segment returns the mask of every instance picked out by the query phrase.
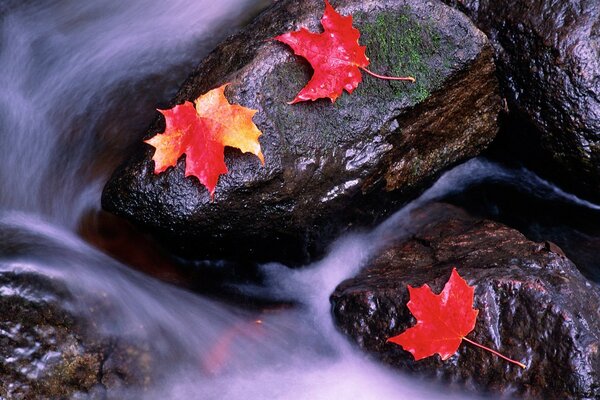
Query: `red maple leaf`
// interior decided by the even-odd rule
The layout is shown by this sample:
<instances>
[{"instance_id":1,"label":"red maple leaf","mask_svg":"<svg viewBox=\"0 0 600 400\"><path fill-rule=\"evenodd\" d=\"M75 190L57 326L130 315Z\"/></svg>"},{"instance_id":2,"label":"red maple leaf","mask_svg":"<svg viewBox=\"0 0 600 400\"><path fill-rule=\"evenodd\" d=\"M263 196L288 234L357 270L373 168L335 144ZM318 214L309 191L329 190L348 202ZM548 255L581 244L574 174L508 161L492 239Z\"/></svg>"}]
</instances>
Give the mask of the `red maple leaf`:
<instances>
[{"instance_id":1,"label":"red maple leaf","mask_svg":"<svg viewBox=\"0 0 600 400\"><path fill-rule=\"evenodd\" d=\"M525 368L524 364L510 359L491 349L464 337L474 329L478 313L478 310L472 308L474 296L474 286L469 286L454 268L448 281L440 294L436 295L427 284L419 288L408 287L410 300L406 305L417 320L417 324L398 335L387 340L399 345L414 355L415 360L419 360L439 353L442 360L446 360L456 352L463 340L491 352L504 359Z\"/></svg>"},{"instance_id":2,"label":"red maple leaf","mask_svg":"<svg viewBox=\"0 0 600 400\"><path fill-rule=\"evenodd\" d=\"M328 97L332 102L340 96L344 89L351 94L362 80L361 70L382 79L414 81L413 77L387 77L376 74L366 69L369 64L369 60L365 53L367 47L359 45L360 31L352 26L352 16L343 16L336 12L327 0L325 0L325 10L321 22L324 29L323 33L312 33L305 28L278 36L274 39L289 45L295 54L306 58L314 69L314 74L308 84L302 89L291 103Z\"/></svg>"},{"instance_id":3,"label":"red maple leaf","mask_svg":"<svg viewBox=\"0 0 600 400\"><path fill-rule=\"evenodd\" d=\"M185 102L168 110L158 110L165 116L166 126L164 133L155 136L145 142L156 148L153 158L155 165L155 174L159 174L168 168L177 164L177 160L186 153L185 176L196 176L208 190L212 199L220 175L228 172L224 159L224 146L238 147L242 152L250 152L258 156L264 166L264 159L258 140L261 133L252 121L253 116L257 111L240 106L230 104L224 96L226 84L197 98L194 104L190 102Z\"/></svg>"}]
</instances>

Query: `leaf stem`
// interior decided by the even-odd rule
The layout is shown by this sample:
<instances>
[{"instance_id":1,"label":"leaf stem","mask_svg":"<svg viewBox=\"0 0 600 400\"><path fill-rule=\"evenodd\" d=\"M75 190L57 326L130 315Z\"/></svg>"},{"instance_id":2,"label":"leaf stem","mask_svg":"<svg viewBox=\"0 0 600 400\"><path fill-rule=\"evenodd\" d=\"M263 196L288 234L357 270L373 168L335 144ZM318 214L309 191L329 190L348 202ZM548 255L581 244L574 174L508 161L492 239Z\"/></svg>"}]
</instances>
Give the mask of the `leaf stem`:
<instances>
[{"instance_id":1,"label":"leaf stem","mask_svg":"<svg viewBox=\"0 0 600 400\"><path fill-rule=\"evenodd\" d=\"M380 79L389 80L406 81L415 82L416 80L415 78L411 76L403 77L395 77L380 75L373 72L364 67L360 67L363 71L375 77Z\"/></svg>"},{"instance_id":2,"label":"leaf stem","mask_svg":"<svg viewBox=\"0 0 600 400\"><path fill-rule=\"evenodd\" d=\"M492 349L473 341L465 337L462 339L473 345L481 348L488 351L505 360L511 363L515 364L524 369L526 369L526 365L524 364L509 358Z\"/></svg>"}]
</instances>

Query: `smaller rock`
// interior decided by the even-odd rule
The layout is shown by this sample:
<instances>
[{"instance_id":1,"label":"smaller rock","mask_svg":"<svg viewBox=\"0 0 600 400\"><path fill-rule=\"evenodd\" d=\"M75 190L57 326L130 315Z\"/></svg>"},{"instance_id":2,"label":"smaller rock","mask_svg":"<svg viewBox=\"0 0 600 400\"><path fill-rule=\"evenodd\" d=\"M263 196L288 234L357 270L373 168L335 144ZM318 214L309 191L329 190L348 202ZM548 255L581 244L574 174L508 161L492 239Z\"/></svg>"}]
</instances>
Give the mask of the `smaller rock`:
<instances>
[{"instance_id":1,"label":"smaller rock","mask_svg":"<svg viewBox=\"0 0 600 400\"><path fill-rule=\"evenodd\" d=\"M554 244L531 242L517 231L492 221L473 218L460 209L444 204L432 204L414 212L414 235L387 245L357 276L340 284L331 297L335 320L340 329L364 349L374 354L383 361L401 369L439 378L472 390L523 396L530 399L600 399L600 289L587 281ZM487 352L463 342L456 355L443 362L437 355L418 361L400 347L386 342L389 337L399 334L416 323L406 306L408 299L407 285L418 287L428 283L437 294L441 291L454 265L470 285L476 285L474 305L479 311L476 327L468 337L527 365L527 369L523 370Z\"/></svg>"}]
</instances>

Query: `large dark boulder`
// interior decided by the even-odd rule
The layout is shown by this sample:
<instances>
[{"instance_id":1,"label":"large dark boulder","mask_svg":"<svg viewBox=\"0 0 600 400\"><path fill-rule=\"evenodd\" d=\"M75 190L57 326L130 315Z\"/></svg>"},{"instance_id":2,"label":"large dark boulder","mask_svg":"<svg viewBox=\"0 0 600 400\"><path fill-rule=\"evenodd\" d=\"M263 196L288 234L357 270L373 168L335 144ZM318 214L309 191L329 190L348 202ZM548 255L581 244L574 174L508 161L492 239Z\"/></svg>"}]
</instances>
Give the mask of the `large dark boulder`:
<instances>
[{"instance_id":1,"label":"large dark boulder","mask_svg":"<svg viewBox=\"0 0 600 400\"><path fill-rule=\"evenodd\" d=\"M373 70L391 75L414 75L418 81L414 84L384 81L365 76L364 81L352 95L345 94L333 104L328 100L291 105L287 104L308 81L312 72L307 63L294 56L288 47L270 39L278 35L305 26L314 31L319 30L324 7L323 0L280 0L264 12L243 31L225 41L200 64L172 102L172 106L194 98L226 82L232 82L225 93L230 101L258 110L254 120L264 135L260 138L267 166L261 167L256 157L228 149L225 157L231 173L220 178L213 204L206 189L194 178L184 178L183 158L177 166L158 176L153 173L152 148L140 142L139 150L113 175L104 190L103 205L105 209L130 219L161 236L163 240L184 253L200 257L236 257L240 259L302 261L321 253L328 241L352 224L369 224L390 212L390 204L414 195L443 170L478 153L490 143L497 131L496 118L500 106L491 49L486 37L462 14L441 3L415 0L374 1L354 0L332 1L333 6L342 14L353 14L355 26L362 31L361 41L367 48ZM144 136L148 138L165 128L161 116Z\"/></svg>"},{"instance_id":2,"label":"large dark boulder","mask_svg":"<svg viewBox=\"0 0 600 400\"><path fill-rule=\"evenodd\" d=\"M340 329L364 349L387 363L404 370L454 383L456 387L535 399L594 399L600 397L600 291L598 286L587 281L554 243L533 243L518 232L498 223L471 217L458 208L443 204L434 204L413 212L413 230L409 236L389 243L373 258L357 276L340 284L331 297L335 320ZM408 299L407 284L416 287L428 283L437 294L441 291L454 266L470 285L476 285L474 306L479 312L475 329L468 337L527 365L524 370L476 347L463 343L454 357L442 362L438 355L418 361L400 347L386 342L387 338L399 334L416 323L406 306Z\"/></svg>"},{"instance_id":3,"label":"large dark boulder","mask_svg":"<svg viewBox=\"0 0 600 400\"><path fill-rule=\"evenodd\" d=\"M520 118L525 118L535 129L525 128L533 136L530 143L542 146L550 163L544 164L547 173L550 164L553 174L567 188L595 199L600 199L600 3L596 0L563 0L555 1L533 0L484 1L474 0L445 0L468 14L483 31L487 33L495 49L498 71L502 87L510 108ZM523 138L514 138L522 142Z\"/></svg>"},{"instance_id":4,"label":"large dark boulder","mask_svg":"<svg viewBox=\"0 0 600 400\"><path fill-rule=\"evenodd\" d=\"M57 281L33 272L13 271L9 267L0 273L0 398L20 400L61 399L105 399L108 392L131 386L143 387L151 378L150 356L140 343L128 343L124 340L100 335L92 317L84 320L74 313L72 305L74 300L70 292ZM98 302L95 312L101 315L108 310ZM0 269L4 270L6 266L0 263Z\"/></svg>"}]
</instances>

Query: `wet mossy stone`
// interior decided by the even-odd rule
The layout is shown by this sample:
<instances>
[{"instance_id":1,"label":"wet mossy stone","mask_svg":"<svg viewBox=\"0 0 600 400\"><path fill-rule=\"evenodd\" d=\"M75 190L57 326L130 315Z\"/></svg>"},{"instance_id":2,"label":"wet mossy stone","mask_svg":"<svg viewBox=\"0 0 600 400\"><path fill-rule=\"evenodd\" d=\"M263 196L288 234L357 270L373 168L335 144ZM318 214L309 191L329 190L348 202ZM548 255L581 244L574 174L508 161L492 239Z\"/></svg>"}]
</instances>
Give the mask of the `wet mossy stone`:
<instances>
[{"instance_id":1,"label":"wet mossy stone","mask_svg":"<svg viewBox=\"0 0 600 400\"><path fill-rule=\"evenodd\" d=\"M450 389L529 399L600 399L600 287L583 277L572 262L551 242L536 243L529 240L517 231L495 222L471 216L461 209L445 204L432 204L413 211L408 235L385 245L370 259L356 276L341 283L331 296L334 319L339 329L361 348L386 363L398 368L444 384ZM475 288L474 306L479 312L474 330L467 337L492 348L527 365L524 370L487 352L463 342L455 355L444 361L437 355L418 361L408 352L386 340L414 325L416 321L406 306L409 299L407 284L417 288L427 283L435 293L439 293L448 279L453 267ZM391 224L388 228L391 232L397 232Z\"/></svg>"},{"instance_id":2,"label":"wet mossy stone","mask_svg":"<svg viewBox=\"0 0 600 400\"><path fill-rule=\"evenodd\" d=\"M32 400L49 399L105 399L109 390L130 386L143 387L150 375L150 366L145 362L147 355L139 342L134 345L123 340L99 335L92 318L81 318L72 311L73 298L67 289L56 280L32 272L2 271L0 275L0 399Z\"/></svg>"},{"instance_id":3,"label":"wet mossy stone","mask_svg":"<svg viewBox=\"0 0 600 400\"><path fill-rule=\"evenodd\" d=\"M369 49L370 69L382 69L390 76L411 76L416 78L416 82L410 85L402 84L392 84L396 96L406 96L416 103L423 101L436 89L450 68L451 56L440 49L444 44L441 35L431 19L421 19L415 18L408 7L403 12L395 13L381 13L375 18L365 13L358 13L355 17L356 24L361 25L361 43ZM382 83L367 78L363 84L379 87Z\"/></svg>"},{"instance_id":4,"label":"wet mossy stone","mask_svg":"<svg viewBox=\"0 0 600 400\"><path fill-rule=\"evenodd\" d=\"M105 209L129 219L156 235L182 255L197 258L224 258L248 261L280 261L300 264L320 255L332 239L351 227L370 225L388 215L400 203L416 195L444 170L481 152L495 136L500 105L491 48L486 37L464 15L437 1L403 0L380 1L344 0L331 3L343 15L353 14L355 27L362 31L361 43L366 45L371 70L388 75L415 75L417 83L383 81L363 74L363 81L352 95L344 94L333 104L327 99L291 105L287 104L311 78L312 70L306 61L293 55L289 47L270 39L278 35L304 27L319 32L325 3L321 0L282 0L276 2L241 32L221 43L196 69L171 102L172 106L190 100L226 82L231 82L225 94L231 102L259 110L253 120L264 134L259 138L267 162L263 168L254 156L226 148L226 161L230 172L219 179L214 202L210 201L207 190L193 177L184 178L184 156L176 166L159 175L153 174L152 149L141 141L163 131L164 121L161 115L141 139L139 147L113 175L105 187L102 202Z\"/></svg>"}]
</instances>

